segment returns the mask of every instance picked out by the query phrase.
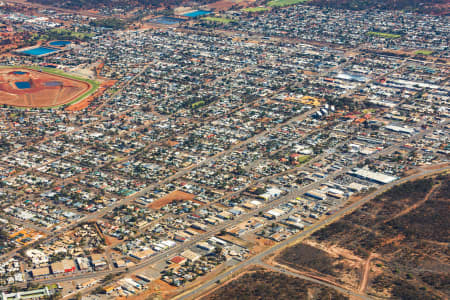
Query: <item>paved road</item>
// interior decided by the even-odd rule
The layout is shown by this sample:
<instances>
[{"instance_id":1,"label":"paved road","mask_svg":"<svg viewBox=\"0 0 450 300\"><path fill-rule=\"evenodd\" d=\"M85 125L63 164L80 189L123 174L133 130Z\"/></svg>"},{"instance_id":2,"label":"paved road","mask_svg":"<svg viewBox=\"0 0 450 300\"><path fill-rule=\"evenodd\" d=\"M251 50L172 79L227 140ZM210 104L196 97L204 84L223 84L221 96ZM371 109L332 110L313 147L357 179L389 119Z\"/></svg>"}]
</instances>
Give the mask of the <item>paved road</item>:
<instances>
[{"instance_id":1,"label":"paved road","mask_svg":"<svg viewBox=\"0 0 450 300\"><path fill-rule=\"evenodd\" d=\"M274 253L286 247L296 243L311 235L313 233L333 222L352 212L358 208L394 186L405 182L414 180L425 176L450 170L449 165L435 170L427 170L420 172L383 186L381 188L346 207L336 213L328 218L318 222L301 232L285 240L239 264L227 271L212 279L200 286L175 298L176 299L193 299L202 292L206 291L215 286L217 279L221 281L229 277L233 274L239 273L242 269L252 265L259 264L261 263L263 258L270 254Z\"/></svg>"}]
</instances>

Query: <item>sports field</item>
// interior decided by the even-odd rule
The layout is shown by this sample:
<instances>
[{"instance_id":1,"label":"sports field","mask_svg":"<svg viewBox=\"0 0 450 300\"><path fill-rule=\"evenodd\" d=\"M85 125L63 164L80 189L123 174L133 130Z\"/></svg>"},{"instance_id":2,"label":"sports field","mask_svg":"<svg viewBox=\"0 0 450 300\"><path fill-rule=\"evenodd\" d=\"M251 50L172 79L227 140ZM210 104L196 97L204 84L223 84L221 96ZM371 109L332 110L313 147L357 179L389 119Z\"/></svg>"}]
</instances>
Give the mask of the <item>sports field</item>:
<instances>
[{"instance_id":1,"label":"sports field","mask_svg":"<svg viewBox=\"0 0 450 300\"><path fill-rule=\"evenodd\" d=\"M297 4L311 1L309 0L272 0L267 3L268 6L275 7L282 7Z\"/></svg>"},{"instance_id":2,"label":"sports field","mask_svg":"<svg viewBox=\"0 0 450 300\"><path fill-rule=\"evenodd\" d=\"M394 39L399 38L402 36L399 34L395 34L383 32L377 32L371 31L367 33L368 35L373 36L385 38L390 39Z\"/></svg>"},{"instance_id":3,"label":"sports field","mask_svg":"<svg viewBox=\"0 0 450 300\"><path fill-rule=\"evenodd\" d=\"M66 74L60 70L49 68L27 67L14 67L0 66L0 104L2 104L19 107L36 108L46 108L55 107L67 104L72 104L82 100L96 91L99 86L98 82Z\"/></svg>"},{"instance_id":4,"label":"sports field","mask_svg":"<svg viewBox=\"0 0 450 300\"><path fill-rule=\"evenodd\" d=\"M217 17L205 17L203 18L202 19L202 20L206 20L207 21L220 23L227 24L233 22L233 20L232 19Z\"/></svg>"},{"instance_id":5,"label":"sports field","mask_svg":"<svg viewBox=\"0 0 450 300\"><path fill-rule=\"evenodd\" d=\"M252 12L250 13L257 12L261 12L266 11L270 8L264 7L248 7L250 8L246 8L242 9L242 11L247 12Z\"/></svg>"},{"instance_id":6,"label":"sports field","mask_svg":"<svg viewBox=\"0 0 450 300\"><path fill-rule=\"evenodd\" d=\"M419 55L430 55L434 52L430 50L418 50L414 52L414 54Z\"/></svg>"}]
</instances>

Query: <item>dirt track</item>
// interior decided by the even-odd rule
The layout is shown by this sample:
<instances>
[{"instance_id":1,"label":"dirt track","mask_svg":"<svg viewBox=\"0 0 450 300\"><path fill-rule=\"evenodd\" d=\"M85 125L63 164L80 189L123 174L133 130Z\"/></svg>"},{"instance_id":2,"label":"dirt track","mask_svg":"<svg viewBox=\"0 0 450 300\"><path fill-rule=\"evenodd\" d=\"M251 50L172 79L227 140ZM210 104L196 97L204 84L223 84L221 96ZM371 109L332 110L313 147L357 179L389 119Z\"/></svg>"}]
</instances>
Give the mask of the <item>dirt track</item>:
<instances>
[{"instance_id":1,"label":"dirt track","mask_svg":"<svg viewBox=\"0 0 450 300\"><path fill-rule=\"evenodd\" d=\"M366 289L368 281L370 269L371 260L375 257L374 253L371 253L367 260L366 261L363 267L363 271L362 278L359 289L359 292L364 292Z\"/></svg>"}]
</instances>

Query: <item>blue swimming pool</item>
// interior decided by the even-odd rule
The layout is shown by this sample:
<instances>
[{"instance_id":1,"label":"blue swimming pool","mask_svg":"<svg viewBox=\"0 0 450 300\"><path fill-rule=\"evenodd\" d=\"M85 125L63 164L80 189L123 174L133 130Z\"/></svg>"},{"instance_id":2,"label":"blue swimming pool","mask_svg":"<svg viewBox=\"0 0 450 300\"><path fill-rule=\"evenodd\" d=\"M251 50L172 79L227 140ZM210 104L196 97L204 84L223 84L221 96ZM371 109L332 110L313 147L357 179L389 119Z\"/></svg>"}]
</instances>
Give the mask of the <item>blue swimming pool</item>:
<instances>
[{"instance_id":1,"label":"blue swimming pool","mask_svg":"<svg viewBox=\"0 0 450 300\"><path fill-rule=\"evenodd\" d=\"M198 10L190 12L182 15L184 16L194 18L198 16L200 16L210 14L212 13L212 11Z\"/></svg>"},{"instance_id":2,"label":"blue swimming pool","mask_svg":"<svg viewBox=\"0 0 450 300\"><path fill-rule=\"evenodd\" d=\"M30 49L22 51L21 52L21 53L29 55L38 56L47 54L58 51L59 50L47 47L39 47Z\"/></svg>"},{"instance_id":3,"label":"blue swimming pool","mask_svg":"<svg viewBox=\"0 0 450 300\"><path fill-rule=\"evenodd\" d=\"M22 75L29 74L27 72L19 71L13 71L13 74L18 75Z\"/></svg>"},{"instance_id":4,"label":"blue swimming pool","mask_svg":"<svg viewBox=\"0 0 450 300\"><path fill-rule=\"evenodd\" d=\"M24 82L15 82L16 87L19 89L27 89L31 88L31 86L30 82L26 81L22 81Z\"/></svg>"},{"instance_id":5,"label":"blue swimming pool","mask_svg":"<svg viewBox=\"0 0 450 300\"><path fill-rule=\"evenodd\" d=\"M52 41L54 42L50 42L49 45L54 46L60 47L64 47L72 43L69 41Z\"/></svg>"},{"instance_id":6,"label":"blue swimming pool","mask_svg":"<svg viewBox=\"0 0 450 300\"><path fill-rule=\"evenodd\" d=\"M170 25L177 24L183 21L185 21L184 19L171 17L160 17L150 20L151 23L156 23L166 25Z\"/></svg>"}]
</instances>

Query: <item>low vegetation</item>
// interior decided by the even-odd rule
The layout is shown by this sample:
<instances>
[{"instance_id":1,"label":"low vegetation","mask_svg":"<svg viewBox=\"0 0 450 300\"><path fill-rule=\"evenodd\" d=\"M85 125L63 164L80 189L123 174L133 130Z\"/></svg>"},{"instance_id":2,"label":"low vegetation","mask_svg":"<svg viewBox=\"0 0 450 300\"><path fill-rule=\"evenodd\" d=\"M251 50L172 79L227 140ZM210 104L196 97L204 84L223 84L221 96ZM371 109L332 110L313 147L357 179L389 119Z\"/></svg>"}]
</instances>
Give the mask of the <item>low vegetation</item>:
<instances>
[{"instance_id":1,"label":"low vegetation","mask_svg":"<svg viewBox=\"0 0 450 300\"><path fill-rule=\"evenodd\" d=\"M387 292L392 298L409 299L437 299L440 294L450 292L450 268L445 262L449 259L447 246L450 241L450 221L447 214L450 209L450 175L442 175L437 177L417 180L399 185L389 190L346 217L316 232L312 237L326 248L332 245L349 250L355 255L363 259L374 253L381 258L384 266L377 274L373 274L369 284L369 289L380 296L386 296ZM325 266L330 263L329 257L318 249L315 255L310 254L313 250L300 245L284 251L281 258L282 262L291 266L311 268L325 274L330 274L330 269ZM309 259L301 257L300 253L304 253ZM296 248L299 254L294 253Z\"/></svg>"},{"instance_id":2,"label":"low vegetation","mask_svg":"<svg viewBox=\"0 0 450 300\"><path fill-rule=\"evenodd\" d=\"M432 13L437 14L446 13L446 9L445 4L449 1L445 0L404 0L390 1L368 0L363 1L357 0L312 0L309 4L321 7L326 7L343 9L358 10L378 9L383 10L403 10L414 11L422 13Z\"/></svg>"},{"instance_id":3,"label":"low vegetation","mask_svg":"<svg viewBox=\"0 0 450 300\"><path fill-rule=\"evenodd\" d=\"M278 261L283 264L294 268L298 268L305 267L325 274L334 275L335 273L335 268L333 265L335 261L327 252L321 250L311 246L304 244L298 244L294 246L287 248L281 252L277 260Z\"/></svg>"},{"instance_id":4,"label":"low vegetation","mask_svg":"<svg viewBox=\"0 0 450 300\"><path fill-rule=\"evenodd\" d=\"M244 275L234 280L210 294L202 298L202 300L237 299L306 299L314 300L324 299L343 300L348 298L332 289L297 278L288 276L277 272L255 271Z\"/></svg>"},{"instance_id":5,"label":"low vegetation","mask_svg":"<svg viewBox=\"0 0 450 300\"><path fill-rule=\"evenodd\" d=\"M109 28L115 30L124 29L126 24L126 22L125 21L118 18L108 18L104 19L96 19L91 21L90 24L91 26Z\"/></svg>"},{"instance_id":6,"label":"low vegetation","mask_svg":"<svg viewBox=\"0 0 450 300\"><path fill-rule=\"evenodd\" d=\"M180 6L183 2L183 0L163 0L165 1L157 0L98 0L94 1L86 0L63 0L59 1L49 0L28 0L28 1L42 4L60 7L68 9L89 9L112 8L129 8L127 9L138 7L149 7L154 8L161 7ZM207 4L214 1L202 0L204 1L198 1L198 4Z\"/></svg>"}]
</instances>

